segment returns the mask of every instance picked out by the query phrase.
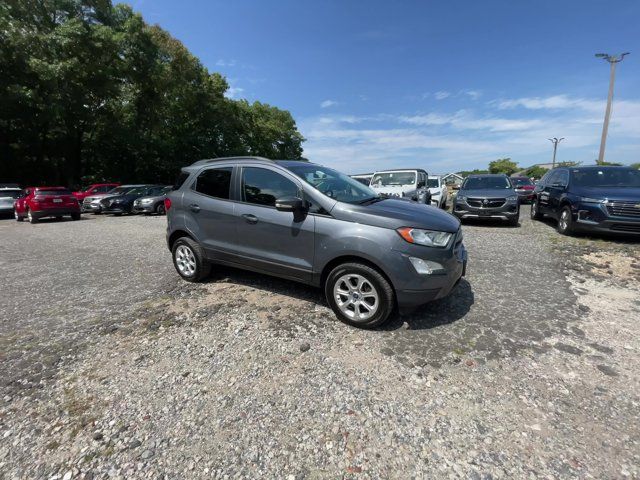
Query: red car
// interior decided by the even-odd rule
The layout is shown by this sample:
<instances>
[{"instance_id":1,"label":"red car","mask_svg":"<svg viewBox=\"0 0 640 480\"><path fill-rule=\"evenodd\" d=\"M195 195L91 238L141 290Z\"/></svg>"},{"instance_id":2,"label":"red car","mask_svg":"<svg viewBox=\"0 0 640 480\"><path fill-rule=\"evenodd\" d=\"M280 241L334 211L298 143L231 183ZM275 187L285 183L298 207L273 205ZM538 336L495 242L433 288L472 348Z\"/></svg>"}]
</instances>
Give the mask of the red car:
<instances>
[{"instance_id":1,"label":"red car","mask_svg":"<svg viewBox=\"0 0 640 480\"><path fill-rule=\"evenodd\" d=\"M80 191L74 192L73 191L73 195L77 198L80 203L88 196L105 194L114 188L121 185L118 183L100 183L98 184L92 184L85 187Z\"/></svg>"},{"instance_id":2,"label":"red car","mask_svg":"<svg viewBox=\"0 0 640 480\"><path fill-rule=\"evenodd\" d=\"M81 218L80 205L77 199L70 190L64 187L29 187L24 190L24 194L14 201L14 214L17 221L22 221L26 217L30 223L35 223L40 219L46 217L52 217L61 218L68 215L74 220L78 220Z\"/></svg>"},{"instance_id":3,"label":"red car","mask_svg":"<svg viewBox=\"0 0 640 480\"><path fill-rule=\"evenodd\" d=\"M532 202L534 198L534 193L535 185L531 179L524 176L518 177L511 177L511 181L521 203Z\"/></svg>"}]
</instances>

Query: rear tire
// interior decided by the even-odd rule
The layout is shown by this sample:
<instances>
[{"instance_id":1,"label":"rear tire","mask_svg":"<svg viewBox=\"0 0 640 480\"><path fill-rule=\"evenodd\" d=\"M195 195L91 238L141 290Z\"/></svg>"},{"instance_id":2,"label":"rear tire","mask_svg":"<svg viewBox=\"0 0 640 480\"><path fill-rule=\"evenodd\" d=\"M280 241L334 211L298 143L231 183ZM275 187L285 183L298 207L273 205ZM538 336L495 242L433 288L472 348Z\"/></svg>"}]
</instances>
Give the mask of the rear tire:
<instances>
[{"instance_id":1,"label":"rear tire","mask_svg":"<svg viewBox=\"0 0 640 480\"><path fill-rule=\"evenodd\" d=\"M156 207L155 209L155 213L159 215L164 215L166 214L166 210L164 204L164 202L160 202Z\"/></svg>"},{"instance_id":2,"label":"rear tire","mask_svg":"<svg viewBox=\"0 0 640 480\"><path fill-rule=\"evenodd\" d=\"M14 217L17 222L23 222L24 218L25 217L20 216L17 211L14 211Z\"/></svg>"},{"instance_id":3,"label":"rear tire","mask_svg":"<svg viewBox=\"0 0 640 480\"><path fill-rule=\"evenodd\" d=\"M181 237L175 241L172 247L172 255L174 266L179 275L185 280L189 282L198 282L209 276L212 268L211 264L207 261L202 248L192 239L188 237Z\"/></svg>"},{"instance_id":4,"label":"rear tire","mask_svg":"<svg viewBox=\"0 0 640 480\"><path fill-rule=\"evenodd\" d=\"M81 219L81 214L79 213L70 214L73 221L76 221Z\"/></svg>"},{"instance_id":5,"label":"rear tire","mask_svg":"<svg viewBox=\"0 0 640 480\"><path fill-rule=\"evenodd\" d=\"M344 263L336 267L329 273L324 286L327 302L339 320L354 327L370 329L379 326L387 322L395 307L395 294L391 285L383 275L373 268L359 263Z\"/></svg>"},{"instance_id":6,"label":"rear tire","mask_svg":"<svg viewBox=\"0 0 640 480\"><path fill-rule=\"evenodd\" d=\"M562 208L558 220L557 228L558 232L564 235L572 235L574 231L574 224L571 210L568 205Z\"/></svg>"}]
</instances>

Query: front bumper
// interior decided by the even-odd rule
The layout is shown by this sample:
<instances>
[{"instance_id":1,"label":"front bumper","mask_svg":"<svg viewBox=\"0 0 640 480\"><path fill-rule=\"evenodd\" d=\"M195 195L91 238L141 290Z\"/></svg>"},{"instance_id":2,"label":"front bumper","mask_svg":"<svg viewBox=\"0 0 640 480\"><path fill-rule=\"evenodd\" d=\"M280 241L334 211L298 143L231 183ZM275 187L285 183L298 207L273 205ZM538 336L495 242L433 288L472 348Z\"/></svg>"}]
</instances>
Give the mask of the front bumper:
<instances>
[{"instance_id":1,"label":"front bumper","mask_svg":"<svg viewBox=\"0 0 640 480\"><path fill-rule=\"evenodd\" d=\"M616 215L610 215L603 204L577 203L572 206L573 220L574 229L578 231L630 235L635 236L640 234L640 217L636 217Z\"/></svg>"},{"instance_id":2,"label":"front bumper","mask_svg":"<svg viewBox=\"0 0 640 480\"><path fill-rule=\"evenodd\" d=\"M134 213L153 213L155 212L155 208L153 204L134 204L132 211Z\"/></svg>"},{"instance_id":3,"label":"front bumper","mask_svg":"<svg viewBox=\"0 0 640 480\"><path fill-rule=\"evenodd\" d=\"M448 259L432 259L443 265L443 270L429 275L420 275L415 272L408 259L409 255L403 254L404 259L407 263L409 268L417 278L408 288L398 289L396 295L398 307L401 313L408 313L418 307L431 301L445 297L450 294L460 281L462 277L466 275L468 257L466 249L463 244L460 237L453 249Z\"/></svg>"},{"instance_id":4,"label":"front bumper","mask_svg":"<svg viewBox=\"0 0 640 480\"><path fill-rule=\"evenodd\" d=\"M31 210L31 214L34 218L38 219L48 217L63 216L80 214L81 213L79 208L67 207L61 207L59 208L52 208L44 210Z\"/></svg>"},{"instance_id":5,"label":"front bumper","mask_svg":"<svg viewBox=\"0 0 640 480\"><path fill-rule=\"evenodd\" d=\"M102 208L101 212L105 214L120 214L127 213L130 211L123 206L111 206L109 207L102 207Z\"/></svg>"},{"instance_id":6,"label":"front bumper","mask_svg":"<svg viewBox=\"0 0 640 480\"><path fill-rule=\"evenodd\" d=\"M82 206L82 212L95 213L99 213L103 210L100 204L88 203L83 203Z\"/></svg>"},{"instance_id":7,"label":"front bumper","mask_svg":"<svg viewBox=\"0 0 640 480\"><path fill-rule=\"evenodd\" d=\"M488 208L481 208L470 206L465 201L456 201L456 202L453 214L460 219L493 219L510 220L519 216L519 209L518 202L506 202L502 207Z\"/></svg>"}]
</instances>

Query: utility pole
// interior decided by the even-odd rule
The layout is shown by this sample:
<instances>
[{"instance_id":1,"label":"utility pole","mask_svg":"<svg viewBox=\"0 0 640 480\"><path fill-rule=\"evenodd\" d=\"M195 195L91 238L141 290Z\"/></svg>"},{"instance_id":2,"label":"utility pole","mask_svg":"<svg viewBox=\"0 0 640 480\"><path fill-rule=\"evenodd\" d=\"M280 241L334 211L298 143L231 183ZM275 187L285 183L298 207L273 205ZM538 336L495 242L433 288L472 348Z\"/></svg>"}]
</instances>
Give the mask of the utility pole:
<instances>
[{"instance_id":1,"label":"utility pole","mask_svg":"<svg viewBox=\"0 0 640 480\"><path fill-rule=\"evenodd\" d=\"M598 164L602 164L604 161L604 155L612 105L614 88L616 64L622 61L625 56L629 54L629 51L618 55L611 55L604 53L599 53L594 56L603 59L610 63L610 80L607 103L604 120L600 147L598 160Z\"/></svg>"},{"instance_id":2,"label":"utility pole","mask_svg":"<svg viewBox=\"0 0 640 480\"><path fill-rule=\"evenodd\" d=\"M556 160L556 155L558 143L565 139L563 138L565 137L559 138L554 137L549 139L553 144L554 145L553 152L553 159L552 168L555 168Z\"/></svg>"}]
</instances>

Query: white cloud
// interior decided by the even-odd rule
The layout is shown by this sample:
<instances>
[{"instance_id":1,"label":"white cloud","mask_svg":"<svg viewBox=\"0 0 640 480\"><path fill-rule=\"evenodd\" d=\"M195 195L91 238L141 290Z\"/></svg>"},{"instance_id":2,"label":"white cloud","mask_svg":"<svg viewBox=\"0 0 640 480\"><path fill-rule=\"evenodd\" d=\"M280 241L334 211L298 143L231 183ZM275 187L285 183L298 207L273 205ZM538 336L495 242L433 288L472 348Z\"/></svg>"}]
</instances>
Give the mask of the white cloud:
<instances>
[{"instance_id":1,"label":"white cloud","mask_svg":"<svg viewBox=\"0 0 640 480\"><path fill-rule=\"evenodd\" d=\"M305 156L316 162L335 167L348 173L354 173L408 165L417 165L438 173L484 167L494 158L511 157L524 167L551 158L551 148L547 139L554 136L566 137L558 152L558 160L590 162L597 157L605 103L600 100L572 97L568 95L556 95L548 97L531 97L511 100L505 99L479 104L478 108L453 111L408 112L404 114L342 115L327 114L299 120L299 125L303 134L308 140L305 144ZM637 160L637 146L640 142L640 100L615 100L607 147L607 159L629 163Z\"/></svg>"},{"instance_id":2,"label":"white cloud","mask_svg":"<svg viewBox=\"0 0 640 480\"><path fill-rule=\"evenodd\" d=\"M323 108L327 108L338 105L338 102L333 100L326 100L322 102L321 101L320 107Z\"/></svg>"},{"instance_id":3,"label":"white cloud","mask_svg":"<svg viewBox=\"0 0 640 480\"><path fill-rule=\"evenodd\" d=\"M473 100L476 100L482 96L482 92L478 90L464 90L460 93L462 93L468 96Z\"/></svg>"},{"instance_id":4,"label":"white cloud","mask_svg":"<svg viewBox=\"0 0 640 480\"><path fill-rule=\"evenodd\" d=\"M448 98L451 94L450 92L446 91L439 91L435 93L434 96L437 100L442 100Z\"/></svg>"},{"instance_id":5,"label":"white cloud","mask_svg":"<svg viewBox=\"0 0 640 480\"><path fill-rule=\"evenodd\" d=\"M234 59L228 60L222 59L218 59L215 65L221 67L233 67L237 65L237 61Z\"/></svg>"},{"instance_id":6,"label":"white cloud","mask_svg":"<svg viewBox=\"0 0 640 480\"><path fill-rule=\"evenodd\" d=\"M225 91L225 96L228 98L232 99L236 99L241 96L244 91L244 89L240 87L230 86L226 92Z\"/></svg>"}]
</instances>

